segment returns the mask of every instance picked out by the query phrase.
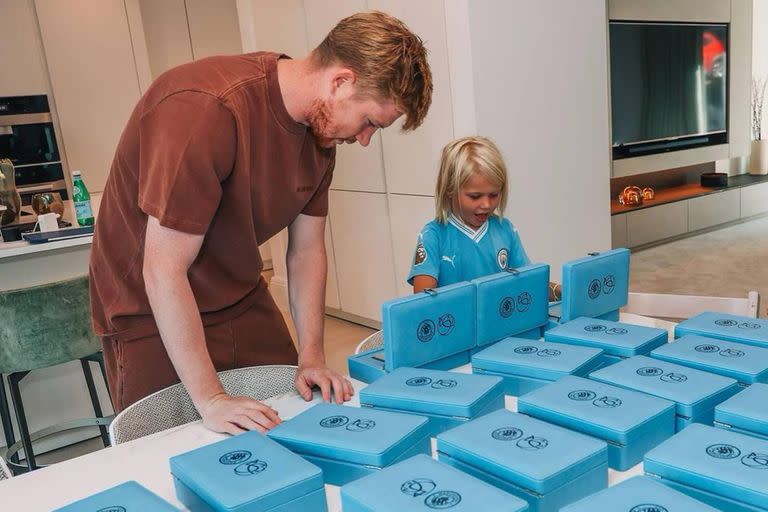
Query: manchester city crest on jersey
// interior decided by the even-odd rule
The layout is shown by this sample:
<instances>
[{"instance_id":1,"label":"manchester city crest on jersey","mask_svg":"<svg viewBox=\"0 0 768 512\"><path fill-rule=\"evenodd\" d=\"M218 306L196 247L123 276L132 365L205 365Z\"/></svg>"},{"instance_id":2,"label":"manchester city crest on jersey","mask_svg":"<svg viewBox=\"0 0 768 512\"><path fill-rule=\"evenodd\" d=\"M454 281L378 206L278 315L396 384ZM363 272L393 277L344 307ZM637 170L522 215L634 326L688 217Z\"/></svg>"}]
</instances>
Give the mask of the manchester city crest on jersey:
<instances>
[{"instance_id":1,"label":"manchester city crest on jersey","mask_svg":"<svg viewBox=\"0 0 768 512\"><path fill-rule=\"evenodd\" d=\"M422 241L419 241L417 245L414 257L414 265L419 265L426 261L428 257L428 254L424 245Z\"/></svg>"},{"instance_id":2,"label":"manchester city crest on jersey","mask_svg":"<svg viewBox=\"0 0 768 512\"><path fill-rule=\"evenodd\" d=\"M497 264L501 270L506 270L508 265L508 250L505 248L503 248L498 251L497 256Z\"/></svg>"}]
</instances>

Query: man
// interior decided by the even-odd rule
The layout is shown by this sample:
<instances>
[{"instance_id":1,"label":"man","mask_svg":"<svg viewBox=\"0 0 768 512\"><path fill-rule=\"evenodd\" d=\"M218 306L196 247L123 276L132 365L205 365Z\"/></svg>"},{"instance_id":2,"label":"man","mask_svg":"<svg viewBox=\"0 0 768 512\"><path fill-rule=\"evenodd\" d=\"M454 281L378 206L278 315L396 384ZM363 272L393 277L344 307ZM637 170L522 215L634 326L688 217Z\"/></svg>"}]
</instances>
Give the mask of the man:
<instances>
[{"instance_id":1,"label":"man","mask_svg":"<svg viewBox=\"0 0 768 512\"><path fill-rule=\"evenodd\" d=\"M324 227L336 145L346 142L366 146L377 129L387 127L405 114L404 130L416 129L426 116L431 101L432 83L424 45L401 21L379 12L356 14L341 21L309 56L295 61L274 52L209 58L175 68L158 78L138 103L119 142L101 205L90 264L92 309L95 330L101 337L115 411L181 379L208 428L233 434L252 429L267 430L281 422L275 410L253 399L226 395L215 371L261 364L297 364L296 389L308 401L312 386L319 386L326 401L333 395L338 403L352 398L351 383L326 367L323 348L323 314L326 267ZM290 229L287 259L290 305L298 336L298 355L283 320L263 281L258 246L286 226Z\"/></svg>"}]
</instances>

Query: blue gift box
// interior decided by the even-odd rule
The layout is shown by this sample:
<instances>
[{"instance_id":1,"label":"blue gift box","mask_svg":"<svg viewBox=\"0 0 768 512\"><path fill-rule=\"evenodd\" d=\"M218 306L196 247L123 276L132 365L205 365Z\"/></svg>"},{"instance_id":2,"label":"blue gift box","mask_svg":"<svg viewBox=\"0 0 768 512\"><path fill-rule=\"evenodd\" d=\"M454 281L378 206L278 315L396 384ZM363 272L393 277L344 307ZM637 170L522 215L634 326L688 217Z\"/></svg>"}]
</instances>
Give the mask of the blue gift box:
<instances>
[{"instance_id":1,"label":"blue gift box","mask_svg":"<svg viewBox=\"0 0 768 512\"><path fill-rule=\"evenodd\" d=\"M367 383L371 383L389 372L385 367L385 351L382 347L358 354L355 354L348 357L348 363L349 375L353 378ZM466 350L425 364L419 367L422 368L440 370L451 370L469 363L471 355L471 350Z\"/></svg>"},{"instance_id":2,"label":"blue gift box","mask_svg":"<svg viewBox=\"0 0 768 512\"><path fill-rule=\"evenodd\" d=\"M607 447L605 442L531 417L506 410L498 410L437 436L438 459L527 501L531 511L554 512L564 505L607 487Z\"/></svg>"},{"instance_id":3,"label":"blue gift box","mask_svg":"<svg viewBox=\"0 0 768 512\"><path fill-rule=\"evenodd\" d=\"M341 487L341 501L344 512L385 512L426 511L449 509L453 512L476 512L480 510L488 510L496 512L522 512L528 510L526 502L425 455L418 455L373 474Z\"/></svg>"},{"instance_id":4,"label":"blue gift box","mask_svg":"<svg viewBox=\"0 0 768 512\"><path fill-rule=\"evenodd\" d=\"M671 436L675 433L675 403L642 393L569 375L554 383L520 397L518 401L518 411L549 422L605 440L608 444L608 463L612 469L624 471L641 462L646 452Z\"/></svg>"},{"instance_id":5,"label":"blue gift box","mask_svg":"<svg viewBox=\"0 0 768 512\"><path fill-rule=\"evenodd\" d=\"M611 364L632 356L649 354L652 350L668 342L668 332L662 329L586 317L581 317L558 326L545 332L544 339L548 341L599 348L604 351L604 360L605 364Z\"/></svg>"},{"instance_id":6,"label":"blue gift box","mask_svg":"<svg viewBox=\"0 0 768 512\"><path fill-rule=\"evenodd\" d=\"M741 389L736 380L726 377L643 356L636 356L591 373L589 378L605 383L636 390L675 402L677 419L676 428L678 432L693 422L711 424L714 418L714 410L715 406L735 394Z\"/></svg>"},{"instance_id":7,"label":"blue gift box","mask_svg":"<svg viewBox=\"0 0 768 512\"><path fill-rule=\"evenodd\" d=\"M768 440L768 400L768 384L754 384L715 407L715 426L733 431L742 433Z\"/></svg>"},{"instance_id":8,"label":"blue gift box","mask_svg":"<svg viewBox=\"0 0 768 512\"><path fill-rule=\"evenodd\" d=\"M129 481L55 510L54 512L82 512L107 511L135 511L179 512L178 509L134 481Z\"/></svg>"},{"instance_id":9,"label":"blue gift box","mask_svg":"<svg viewBox=\"0 0 768 512\"><path fill-rule=\"evenodd\" d=\"M479 416L504 407L504 394L501 378L451 372L409 368L397 369L359 391L360 406L376 409L423 415L430 419L430 435L434 436L443 431L461 424Z\"/></svg>"},{"instance_id":10,"label":"blue gift box","mask_svg":"<svg viewBox=\"0 0 768 512\"><path fill-rule=\"evenodd\" d=\"M612 512L616 511L625 512L719 512L718 510L708 506L701 502L668 487L647 476L638 476L628 479L561 509L561 512L590 512L601 511Z\"/></svg>"},{"instance_id":11,"label":"blue gift box","mask_svg":"<svg viewBox=\"0 0 768 512\"><path fill-rule=\"evenodd\" d=\"M768 320L714 312L705 312L683 321L675 326L675 336L680 337L690 334L696 334L708 337L763 347L768 347Z\"/></svg>"},{"instance_id":12,"label":"blue gift box","mask_svg":"<svg viewBox=\"0 0 768 512\"><path fill-rule=\"evenodd\" d=\"M618 320L618 310L628 303L628 292L630 252L625 247L601 253L594 253L588 256L565 263L562 269L562 302L559 319L562 324L582 316L596 318L600 317L610 320Z\"/></svg>"},{"instance_id":13,"label":"blue gift box","mask_svg":"<svg viewBox=\"0 0 768 512\"><path fill-rule=\"evenodd\" d=\"M697 335L686 335L673 342L664 345L651 352L651 357L734 378L742 385L768 381L768 348L764 348L721 340L717 340Z\"/></svg>"},{"instance_id":14,"label":"blue gift box","mask_svg":"<svg viewBox=\"0 0 768 512\"><path fill-rule=\"evenodd\" d=\"M323 512L327 511L322 470L256 431L250 431L170 458L170 466L178 499L193 512L233 511L242 512Z\"/></svg>"},{"instance_id":15,"label":"blue gift box","mask_svg":"<svg viewBox=\"0 0 768 512\"><path fill-rule=\"evenodd\" d=\"M268 436L321 468L326 483L340 485L377 471L394 463L419 453L431 453L428 418L422 416L331 404L318 404L269 431Z\"/></svg>"},{"instance_id":16,"label":"blue gift box","mask_svg":"<svg viewBox=\"0 0 768 512\"><path fill-rule=\"evenodd\" d=\"M557 380L567 375L576 375L585 376L600 365L603 351L599 349L547 342L538 342L517 338L508 338L472 356L472 372L482 375L496 375L504 378L505 393L515 396L519 396Z\"/></svg>"},{"instance_id":17,"label":"blue gift box","mask_svg":"<svg viewBox=\"0 0 768 512\"><path fill-rule=\"evenodd\" d=\"M644 460L644 469L647 474L658 478L665 484L709 505L727 512L754 512L768 509L768 445L768 441L703 425L695 424L677 434L647 454Z\"/></svg>"},{"instance_id":18,"label":"blue gift box","mask_svg":"<svg viewBox=\"0 0 768 512\"><path fill-rule=\"evenodd\" d=\"M471 282L476 288L477 314L477 346L481 347L510 336L544 326L548 319L548 299L549 265L536 264L475 279Z\"/></svg>"}]
</instances>

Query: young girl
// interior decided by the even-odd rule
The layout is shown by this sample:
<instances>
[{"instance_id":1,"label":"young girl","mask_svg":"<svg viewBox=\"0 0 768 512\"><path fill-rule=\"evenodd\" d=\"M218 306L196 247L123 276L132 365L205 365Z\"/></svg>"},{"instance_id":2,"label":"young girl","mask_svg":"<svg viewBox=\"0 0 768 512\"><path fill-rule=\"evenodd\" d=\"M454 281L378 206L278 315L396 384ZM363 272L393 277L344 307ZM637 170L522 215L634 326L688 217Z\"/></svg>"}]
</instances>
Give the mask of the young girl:
<instances>
[{"instance_id":1,"label":"young girl","mask_svg":"<svg viewBox=\"0 0 768 512\"><path fill-rule=\"evenodd\" d=\"M475 136L462 138L451 142L443 149L435 196L436 218L428 223L419 234L413 263L408 279L416 294L421 291L483 276L530 264L517 231L510 221L502 216L507 201L507 171L499 150L490 139ZM560 300L560 286L550 282L549 300Z\"/></svg>"}]
</instances>

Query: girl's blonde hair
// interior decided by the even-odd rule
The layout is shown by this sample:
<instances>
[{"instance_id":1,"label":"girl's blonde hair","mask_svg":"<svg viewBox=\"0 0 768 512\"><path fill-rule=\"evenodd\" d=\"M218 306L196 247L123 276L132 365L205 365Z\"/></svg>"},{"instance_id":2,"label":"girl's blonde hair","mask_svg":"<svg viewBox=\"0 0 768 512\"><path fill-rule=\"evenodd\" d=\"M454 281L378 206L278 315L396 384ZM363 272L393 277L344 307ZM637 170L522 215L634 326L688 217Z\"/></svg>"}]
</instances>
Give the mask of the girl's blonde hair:
<instances>
[{"instance_id":1,"label":"girl's blonde hair","mask_svg":"<svg viewBox=\"0 0 768 512\"><path fill-rule=\"evenodd\" d=\"M495 144L488 138L477 136L471 136L458 139L451 142L443 148L439 174L437 179L435 197L437 222L445 223L452 211L453 198L457 197L461 188L474 174L478 174L492 184L500 188L499 203L497 209L492 213L500 216L505 209L507 198L507 170L500 152Z\"/></svg>"}]
</instances>

